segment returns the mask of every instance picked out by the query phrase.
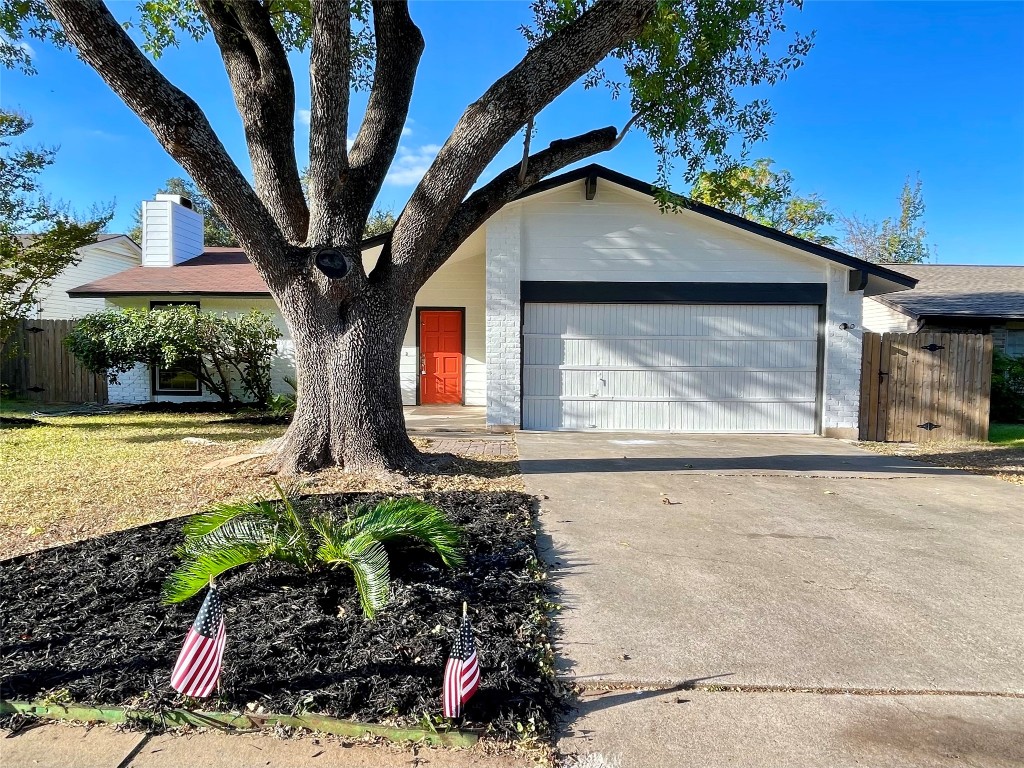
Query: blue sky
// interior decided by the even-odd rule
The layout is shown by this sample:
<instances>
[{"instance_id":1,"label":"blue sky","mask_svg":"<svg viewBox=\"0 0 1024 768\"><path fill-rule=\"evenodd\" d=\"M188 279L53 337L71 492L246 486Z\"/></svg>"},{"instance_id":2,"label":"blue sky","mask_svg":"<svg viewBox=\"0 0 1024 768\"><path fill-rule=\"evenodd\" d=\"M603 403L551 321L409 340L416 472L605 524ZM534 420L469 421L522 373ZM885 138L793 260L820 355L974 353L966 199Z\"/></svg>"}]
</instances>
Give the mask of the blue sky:
<instances>
[{"instance_id":1,"label":"blue sky","mask_svg":"<svg viewBox=\"0 0 1024 768\"><path fill-rule=\"evenodd\" d=\"M835 209L877 219L898 214L897 197L906 176L918 173L923 181L929 239L938 263L1024 263L1024 2L813 2L789 16L791 29L817 32L816 44L804 67L767 93L778 115L767 140L753 149L753 157L770 157L793 174L799 192L818 192ZM28 136L33 142L61 145L57 163L43 178L49 192L83 210L96 200L117 200L116 230L129 227L132 209L170 177L182 174L143 125L74 54L34 42L38 76L0 71L0 104L31 114L37 125ZM427 41L403 145L378 203L398 209L463 110L523 54L525 46L517 27L529 19L528 3L515 2L414 2L411 10ZM241 127L215 45L209 40L165 53L159 67L200 102L231 153L247 168ZM628 104L612 102L604 91L585 91L578 85L540 115L536 145L603 125L622 125L628 117ZM618 148L595 159L617 170L645 179L655 178L656 158L645 136L632 132ZM309 105L304 56L293 56L300 110ZM514 141L493 164L493 171L514 163L522 147ZM298 158L305 160L306 129L300 112L296 119ZM111 4L120 19L134 14L134 2ZM364 101L358 96L353 100L354 122Z\"/></svg>"}]
</instances>

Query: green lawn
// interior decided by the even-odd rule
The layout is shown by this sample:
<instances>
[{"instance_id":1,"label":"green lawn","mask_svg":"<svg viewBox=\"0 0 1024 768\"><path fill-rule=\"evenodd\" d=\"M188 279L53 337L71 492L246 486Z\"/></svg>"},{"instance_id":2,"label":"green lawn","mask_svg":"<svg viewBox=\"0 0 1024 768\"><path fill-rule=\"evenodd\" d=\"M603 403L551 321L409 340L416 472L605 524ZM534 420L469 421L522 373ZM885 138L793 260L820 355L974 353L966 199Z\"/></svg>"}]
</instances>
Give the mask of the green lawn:
<instances>
[{"instance_id":1,"label":"green lawn","mask_svg":"<svg viewBox=\"0 0 1024 768\"><path fill-rule=\"evenodd\" d=\"M0 557L96 533L197 511L216 501L272 491L269 478L261 476L257 466L245 464L219 471L202 469L205 464L236 454L250 452L263 440L280 435L284 427L225 423L221 414L114 413L84 416L35 416L44 426L0 429L0 464L4 469L4 481L0 491ZM31 418L34 405L5 402L0 410L3 416ZM199 445L182 442L185 437L203 438L216 444Z\"/></svg>"},{"instance_id":2,"label":"green lawn","mask_svg":"<svg viewBox=\"0 0 1024 768\"><path fill-rule=\"evenodd\" d=\"M1013 447L1024 448L1024 424L992 424L989 433L989 439L991 443Z\"/></svg>"},{"instance_id":3,"label":"green lawn","mask_svg":"<svg viewBox=\"0 0 1024 768\"><path fill-rule=\"evenodd\" d=\"M125 411L79 416L33 415L33 410L54 411L61 408L6 401L0 404L0 416L37 419L44 424L25 428L0 428L0 465L5 473L0 488L0 558L128 527L206 509L217 502L253 496L274 497L273 478L265 473L262 460L203 469L213 462L242 454L252 454L260 443L283 434L285 427L234 423L217 413L184 414ZM440 474L418 476L409 480L352 475L335 468L294 480L311 492L466 490L521 490L516 458L466 456ZM183 438L203 438L213 444L196 444ZM415 439L420 447L430 451L430 441Z\"/></svg>"}]
</instances>

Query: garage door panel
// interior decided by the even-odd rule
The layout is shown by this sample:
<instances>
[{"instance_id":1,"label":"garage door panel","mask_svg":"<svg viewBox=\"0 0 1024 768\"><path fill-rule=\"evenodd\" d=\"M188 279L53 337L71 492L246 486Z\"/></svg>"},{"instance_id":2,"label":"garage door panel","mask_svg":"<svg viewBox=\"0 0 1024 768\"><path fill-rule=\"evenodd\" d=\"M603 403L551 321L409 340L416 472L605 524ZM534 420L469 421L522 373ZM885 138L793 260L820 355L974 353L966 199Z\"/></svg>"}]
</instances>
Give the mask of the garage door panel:
<instances>
[{"instance_id":1,"label":"garage door panel","mask_svg":"<svg viewBox=\"0 0 1024 768\"><path fill-rule=\"evenodd\" d=\"M747 399L789 401L800 401L806 399L806 393L814 389L816 378L815 371L735 371L731 370L691 371L614 370L594 371L562 370L553 375L549 368L530 375L528 393L538 396L561 396L565 398L596 398L626 400L680 400L697 401Z\"/></svg>"},{"instance_id":2,"label":"garage door panel","mask_svg":"<svg viewBox=\"0 0 1024 768\"><path fill-rule=\"evenodd\" d=\"M565 402L549 401L543 405L551 419L561 413L560 429L577 430L701 432L800 432L807 420L814 418L815 408L813 403L796 403L712 402L664 404L639 402L617 403L607 401L579 400Z\"/></svg>"},{"instance_id":3,"label":"garage door panel","mask_svg":"<svg viewBox=\"0 0 1024 768\"><path fill-rule=\"evenodd\" d=\"M526 304L524 316L523 424L526 429L583 429L728 432L811 432L815 431L818 352L817 306L581 304Z\"/></svg>"},{"instance_id":4,"label":"garage door panel","mask_svg":"<svg viewBox=\"0 0 1024 768\"><path fill-rule=\"evenodd\" d=\"M598 337L578 338L528 335L524 341L524 365L554 365L576 367L624 368L631 367L698 367L735 366L740 359L746 368L815 368L817 359L817 339L813 337L802 339L699 339Z\"/></svg>"}]
</instances>

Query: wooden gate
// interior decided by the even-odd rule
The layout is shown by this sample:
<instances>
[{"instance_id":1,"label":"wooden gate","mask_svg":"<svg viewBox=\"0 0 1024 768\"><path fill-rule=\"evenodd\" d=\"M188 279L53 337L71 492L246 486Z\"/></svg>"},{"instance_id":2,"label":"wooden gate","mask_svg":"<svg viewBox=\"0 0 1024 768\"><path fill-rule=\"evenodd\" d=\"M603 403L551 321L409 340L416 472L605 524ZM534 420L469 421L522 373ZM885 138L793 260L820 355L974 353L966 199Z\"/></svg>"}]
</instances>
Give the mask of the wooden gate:
<instances>
[{"instance_id":1,"label":"wooden gate","mask_svg":"<svg viewBox=\"0 0 1024 768\"><path fill-rule=\"evenodd\" d=\"M958 333L877 334L865 332L863 342L860 419L860 440L899 442L918 442L955 439L984 441L988 439L992 357L992 339L990 335Z\"/></svg>"},{"instance_id":2,"label":"wooden gate","mask_svg":"<svg viewBox=\"0 0 1024 768\"><path fill-rule=\"evenodd\" d=\"M23 320L4 349L0 351L0 382L9 387L11 396L46 403L72 403L91 402L106 403L108 395L106 377L97 375L80 365L62 343L76 321L70 320Z\"/></svg>"}]
</instances>

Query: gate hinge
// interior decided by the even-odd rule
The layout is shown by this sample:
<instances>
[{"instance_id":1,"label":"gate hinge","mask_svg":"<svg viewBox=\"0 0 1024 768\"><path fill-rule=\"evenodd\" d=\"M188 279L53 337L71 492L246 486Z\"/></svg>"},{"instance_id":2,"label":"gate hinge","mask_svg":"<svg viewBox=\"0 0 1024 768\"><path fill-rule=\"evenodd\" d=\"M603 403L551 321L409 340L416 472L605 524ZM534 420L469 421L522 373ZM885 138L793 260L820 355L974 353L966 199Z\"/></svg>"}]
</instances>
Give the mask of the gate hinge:
<instances>
[{"instance_id":1,"label":"gate hinge","mask_svg":"<svg viewBox=\"0 0 1024 768\"><path fill-rule=\"evenodd\" d=\"M919 424L918 427L926 430L930 432L935 429L940 428L941 425L933 423L929 421L923 424Z\"/></svg>"},{"instance_id":2,"label":"gate hinge","mask_svg":"<svg viewBox=\"0 0 1024 768\"><path fill-rule=\"evenodd\" d=\"M923 346L922 345L921 349L933 352L941 350L946 348L944 346L935 344L936 343L930 343L929 345Z\"/></svg>"}]
</instances>

